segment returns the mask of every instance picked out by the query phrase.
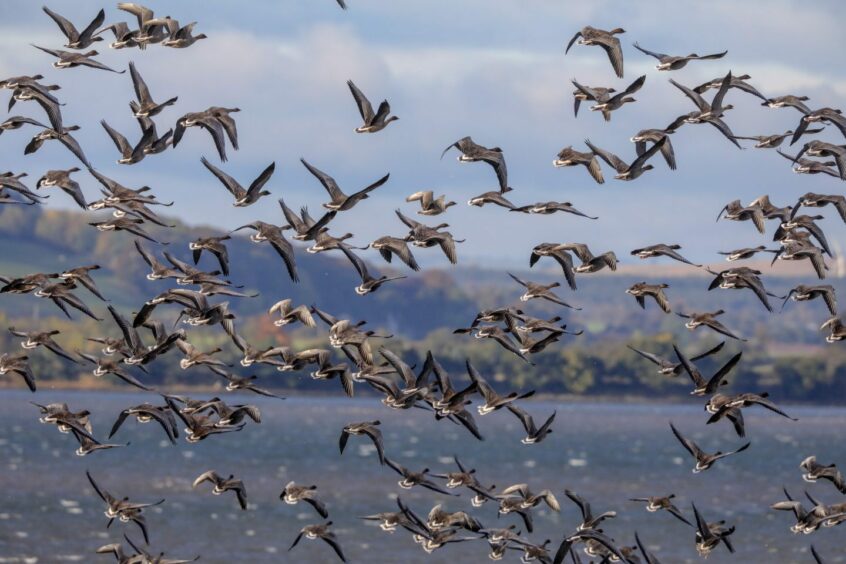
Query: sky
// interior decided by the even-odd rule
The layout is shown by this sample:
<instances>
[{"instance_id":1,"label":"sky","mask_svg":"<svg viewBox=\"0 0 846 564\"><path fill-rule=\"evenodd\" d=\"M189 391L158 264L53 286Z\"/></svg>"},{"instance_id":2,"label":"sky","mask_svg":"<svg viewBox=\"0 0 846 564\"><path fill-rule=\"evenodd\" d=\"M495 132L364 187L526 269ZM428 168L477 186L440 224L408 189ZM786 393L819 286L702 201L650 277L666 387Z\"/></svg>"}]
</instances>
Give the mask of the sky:
<instances>
[{"instance_id":1,"label":"sky","mask_svg":"<svg viewBox=\"0 0 846 564\"><path fill-rule=\"evenodd\" d=\"M671 172L659 158L654 169L633 182L616 181L607 166L605 185L596 185L583 168L555 169L551 163L557 152L568 144L585 151L584 138L631 161L635 149L629 138L641 128L660 128L695 108L667 79L694 86L727 73L750 74L750 82L766 95L808 95L811 108L842 106L846 93L846 70L840 57L846 47L839 1L715 0L705 3L662 0L573 2L561 0L348 0L349 10L343 12L333 0L286 0L146 2L158 14L198 23L195 30L210 37L187 49L110 50L106 41L96 45L102 62L120 70L133 60L158 101L177 95L180 100L155 119L162 133L183 114L213 106L236 107L241 151L228 150L229 162L220 164L208 133L191 128L177 148L130 166L114 164L119 154L98 122L103 119L134 142L141 136L126 104L134 97L130 77L86 68L53 70L52 58L29 44L60 48L65 40L53 22L30 0L6 0L0 4L0 76L43 73L47 83L60 83L64 122L82 127L76 136L96 169L128 186L150 185L160 198L177 202L168 210L190 224L230 229L258 219L282 224L277 199L318 212L327 194L299 163L300 156L335 177L343 190L352 192L391 172L390 182L333 222L333 233L354 232L356 244L406 232L392 210L433 223L447 222L460 244L459 261L464 264L499 266L526 265L532 246L543 241L588 243L596 253L613 249L623 262L636 262L628 251L653 243L678 243L693 261L717 260L716 251L774 243L757 232L750 223L715 222L719 209L734 198L746 202L767 193L778 206L793 203L803 192L841 193L845 185L835 178L792 174L789 163L770 150L739 150L708 125L685 125L672 138L679 169ZM440 160L442 149L467 134L483 145L503 148L515 205L551 200L568 201L598 221L561 214L545 217L510 213L498 207L470 208L465 201L497 186L493 171L486 164L459 164L454 151ZM796 110L763 108L757 98L733 89L726 100L735 106L725 119L737 135L774 134L795 128L801 115ZM29 128L0 135L0 169L29 173L32 183L46 170L76 166L75 159L60 146L48 144L35 155L23 157L23 148L34 130ZM646 85L608 123L585 107L574 118L571 78L588 85L622 88L644 73ZM246 209L232 208L232 197L199 162L202 155L246 185L273 160L277 170L267 186L273 195ZM625 79L616 79L603 49L575 45L565 57L564 47L575 32L584 26L624 29ZM355 134L360 118L345 82L352 78L376 106L385 97L401 119L375 135ZM105 6L107 23L135 20L109 3L53 0L49 5L82 28ZM651 50L673 54L729 52L725 59L692 63L678 72L657 72L654 60L631 47L634 41ZM420 218L404 196L427 188L460 203L438 218ZM823 209L823 226L835 244L843 240L846 229L833 210ZM78 175L88 199L96 199L98 184L85 173ZM39 107L20 102L11 113L43 118ZM435 250L418 252L421 264L444 264ZM57 195L49 199L49 207L70 207L70 199ZM830 127L819 138L843 144L838 131Z\"/></svg>"}]
</instances>

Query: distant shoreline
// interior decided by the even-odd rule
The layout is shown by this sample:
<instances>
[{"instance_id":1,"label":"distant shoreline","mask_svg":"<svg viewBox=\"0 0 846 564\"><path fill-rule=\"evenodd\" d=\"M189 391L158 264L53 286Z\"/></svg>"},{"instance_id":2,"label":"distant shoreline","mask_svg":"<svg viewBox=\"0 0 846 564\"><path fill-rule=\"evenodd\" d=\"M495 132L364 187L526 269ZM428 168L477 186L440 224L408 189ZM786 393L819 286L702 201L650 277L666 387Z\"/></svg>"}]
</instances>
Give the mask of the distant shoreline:
<instances>
[{"instance_id":1,"label":"distant shoreline","mask_svg":"<svg viewBox=\"0 0 846 564\"><path fill-rule=\"evenodd\" d=\"M529 402L556 402L574 404L587 404L674 405L690 405L690 396L683 395L673 396L648 397L635 395L617 395L609 394L595 395L559 394L539 393L520 401ZM99 392L119 394L124 393L145 393L142 390L127 386L117 386L104 383L103 385L64 381L40 383L37 392L31 395L36 399L39 392ZM267 387L268 390L285 398L366 399L378 399L380 396L369 391L351 398L339 393L297 389L282 389ZM235 393L264 397L247 391L227 392L224 386L179 386L167 387L163 390L169 394L224 394ZM786 406L838 408L846 408L846 402L822 404L818 402L787 399L779 403ZM7 391L27 392L26 388L5 381L0 383L0 394Z\"/></svg>"}]
</instances>

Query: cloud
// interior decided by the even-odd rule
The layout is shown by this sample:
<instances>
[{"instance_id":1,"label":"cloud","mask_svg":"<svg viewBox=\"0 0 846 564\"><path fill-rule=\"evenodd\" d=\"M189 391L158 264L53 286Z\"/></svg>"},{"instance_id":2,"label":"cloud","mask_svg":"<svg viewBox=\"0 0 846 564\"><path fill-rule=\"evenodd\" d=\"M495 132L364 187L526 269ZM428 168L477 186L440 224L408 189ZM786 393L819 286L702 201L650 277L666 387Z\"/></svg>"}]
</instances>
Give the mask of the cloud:
<instances>
[{"instance_id":1,"label":"cloud","mask_svg":"<svg viewBox=\"0 0 846 564\"><path fill-rule=\"evenodd\" d=\"M133 59L158 100L178 94L179 102L156 119L163 132L183 113L215 105L236 106L241 151L230 150L224 169L245 184L272 160L278 168L268 187L291 205L318 209L327 194L297 161L301 156L336 177L343 190L354 191L390 171L392 180L354 210L338 216L337 229L353 231L364 241L401 231L392 209L414 210L403 197L419 189L432 189L461 203L445 216L455 235L469 240L458 248L463 259L523 265L531 246L544 240L583 240L600 249L648 244L671 238L690 249L694 259L712 255L715 248L759 244L758 234L741 225L712 222L717 210L736 196L746 202L768 191L779 206L792 202L803 192L841 189L836 179L793 176L787 162L770 151L739 151L709 125L685 126L673 136L680 170L670 173L662 162L636 182L595 185L582 169L553 169L551 159L565 145L581 146L585 137L628 160L635 157L629 137L642 128L663 127L693 105L667 81L669 77L691 86L733 71L752 75L752 82L767 95L808 94L814 106L837 106L846 91L846 72L837 59L846 43L831 12L837 3L743 2L718 1L684 6L665 0L624 4L603 0L575 5L551 0L500 2L496 11L484 0L385 3L359 0L344 14L329 0L298 3L255 2L249 11L192 1L179 4L178 18L194 17L210 38L184 50L113 51L103 46L100 60L120 69ZM78 137L90 159L103 172L130 185L150 184L164 198L177 200L172 210L190 222L232 227L257 219L280 222L281 216L272 198L245 210L232 210L230 196L199 163L200 155L214 156L208 133L191 129L178 148L129 167L113 165L118 155L98 123L101 118L133 140L139 132L125 105L133 97L129 77L87 69L51 70L49 56L28 47L29 42L58 45L58 31L34 4L16 0L4 3L0 37L0 71L8 75L43 71L49 81L60 83L66 121L82 125ZM465 135L505 150L515 203L563 199L601 218L597 223L569 216L527 217L492 208L468 209L464 201L495 186L493 172L484 164L458 165L452 156L437 160L443 147ZM795 127L799 112L764 108L750 95L732 90L728 124L740 135L775 133ZM593 86L623 87L642 73L648 75L644 88L607 123L584 105L577 120L572 114L572 78ZM626 79L614 79L605 53L600 48L577 46L565 56L562 48L576 30L586 24L625 28ZM345 82L352 78L375 104L387 97L400 120L376 135L354 135L359 118ZM675 52L729 50L727 59L692 64L675 74L654 71L655 61L629 47L635 39L651 49ZM42 170L74 164L61 146L46 147L37 154L15 162L15 167L39 176ZM16 156L33 131L23 130L0 136L0 150ZM55 7L83 14L96 11L96 1ZM780 40L813 28L805 43ZM39 116L39 108L20 104L22 114ZM173 10L170 4L150 2L158 12ZM82 187L93 196L97 186L88 180ZM842 236L841 225L834 223L831 237ZM110 9L108 22L125 15Z\"/></svg>"}]
</instances>

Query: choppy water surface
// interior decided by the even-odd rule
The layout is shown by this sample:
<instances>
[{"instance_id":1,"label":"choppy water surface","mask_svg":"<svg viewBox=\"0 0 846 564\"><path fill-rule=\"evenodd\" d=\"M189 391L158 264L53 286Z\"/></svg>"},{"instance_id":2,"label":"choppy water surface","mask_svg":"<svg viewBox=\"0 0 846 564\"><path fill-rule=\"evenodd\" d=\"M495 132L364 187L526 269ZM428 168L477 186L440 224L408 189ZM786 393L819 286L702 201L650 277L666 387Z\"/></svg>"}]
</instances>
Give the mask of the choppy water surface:
<instances>
[{"instance_id":1,"label":"choppy water surface","mask_svg":"<svg viewBox=\"0 0 846 564\"><path fill-rule=\"evenodd\" d=\"M487 544L481 541L450 545L428 556L403 530L390 535L357 517L394 509L397 492L421 515L439 502L448 510L471 510L483 524L495 527L521 522L516 515L498 519L492 503L473 511L466 493L452 499L424 490L400 490L395 473L380 464L368 440L353 436L343 457L338 454L339 431L346 422L381 419L387 456L417 471L427 466L437 473L454 469L451 458L456 453L487 484L507 485L526 481L534 490L550 488L561 501L562 513L536 508L534 541L558 540L580 522L577 509L562 493L569 487L588 499L596 510L616 509L619 517L606 523L605 531L621 543L632 544L635 529L663 563L697 562L693 530L665 513L650 514L628 497L675 493L685 514L693 500L709 520L725 519L738 528L733 538L737 553L732 557L721 548L710 556L709 562L813 562L808 549L812 542L829 562L845 562L846 524L808 536L791 534L792 515L767 509L770 504L783 498L782 484L798 497L805 488L828 504L844 499L829 483L804 484L797 465L804 457L817 453L823 462L838 462L846 471L846 409L790 408L801 421L794 423L754 409L747 411L747 428L752 447L744 454L721 461L705 474L691 474L691 461L669 432L669 419L707 450L727 450L741 444L727 423L704 427L705 415L698 407L536 402L523 404L538 418L557 410L554 433L538 446L521 445L522 430L513 416L504 411L477 418L486 440L480 443L449 421L436 422L425 410L390 411L375 400L319 399L274 400L255 396L226 395L227 403L255 403L261 407L263 422L236 434L214 437L199 444L170 446L158 425L127 421L114 440L132 442L128 447L77 458L73 438L38 422L38 412L28 401L66 401L73 410L91 409L96 436L105 438L119 410L151 399L141 394L70 392L40 392L35 396L6 391L0 395L0 562L109 562L109 557L92 554L100 545L119 540L123 531L138 539L134 525L115 524L108 531L102 505L84 477L87 468L109 492L143 502L166 498L165 504L147 511L152 548L174 557L202 556L202 562L333 562L335 554L321 541L304 541L290 554L286 550L302 526L320 519L308 505L285 506L277 496L286 482L316 483L329 511L338 538L350 562L486 562ZM209 469L243 478L249 495L250 510L239 511L233 495L212 496L210 486L192 491L192 479ZM519 551L503 560L519 562Z\"/></svg>"}]
</instances>

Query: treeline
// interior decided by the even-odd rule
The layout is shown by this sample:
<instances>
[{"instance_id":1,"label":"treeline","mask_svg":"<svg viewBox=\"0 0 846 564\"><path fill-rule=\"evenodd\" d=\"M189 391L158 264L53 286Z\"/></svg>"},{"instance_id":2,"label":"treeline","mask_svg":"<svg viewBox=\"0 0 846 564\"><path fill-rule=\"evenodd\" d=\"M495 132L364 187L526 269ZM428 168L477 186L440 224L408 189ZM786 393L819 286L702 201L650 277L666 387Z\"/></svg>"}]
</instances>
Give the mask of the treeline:
<instances>
[{"instance_id":1,"label":"treeline","mask_svg":"<svg viewBox=\"0 0 846 564\"><path fill-rule=\"evenodd\" d=\"M534 365L529 365L492 342L465 335L455 335L446 329L436 331L419 340L400 339L372 340L374 350L385 344L412 366L422 367L426 352L431 349L455 382L467 382L465 363L468 358L486 378L502 390L536 390L538 394L565 394L652 399L687 398L691 380L684 374L674 377L657 374L657 367L627 348L626 344L673 359L673 334L665 331L649 337L634 335L628 339L586 340L580 337L567 336L531 358ZM836 345L804 346L775 349L759 345L728 342L720 353L696 363L706 377L710 376L737 351L743 350L743 358L730 376L727 390L738 391L768 392L778 401L810 402L836 404L846 403L846 350ZM203 351L222 346L220 358L234 365L232 371L241 375L256 374L262 378L262 385L278 390L299 390L319 393L340 394L339 383L312 380L306 370L300 373L281 373L272 368L259 365L246 369L237 364L241 354L223 333L215 328L191 328L191 342ZM28 330L58 329L62 333L55 338L69 352L80 349L99 355L100 345L87 341L90 336L119 336L115 326L86 319L72 322L58 318L40 319L10 319L0 312L0 327L16 326ZM55 384L89 387L101 385L120 387L124 385L109 375L98 381L91 375L92 366L83 364L75 365L41 349L30 351L31 363L39 384L43 389ZM297 350L314 347L328 347L325 327L318 330L299 329L289 332L274 326L268 316L260 315L241 320L239 330L254 346L288 345ZM202 366L183 371L178 365L179 350L149 365L147 375L132 367L132 373L148 385L173 388L222 385L224 381ZM705 350L719 342L710 336L686 341L683 349L691 354ZM20 341L4 330L0 334L0 352L21 352ZM19 387L23 384L14 376L4 376L1 385ZM334 350L336 361L344 360L342 352ZM357 386L361 393L367 393L366 386Z\"/></svg>"}]
</instances>

